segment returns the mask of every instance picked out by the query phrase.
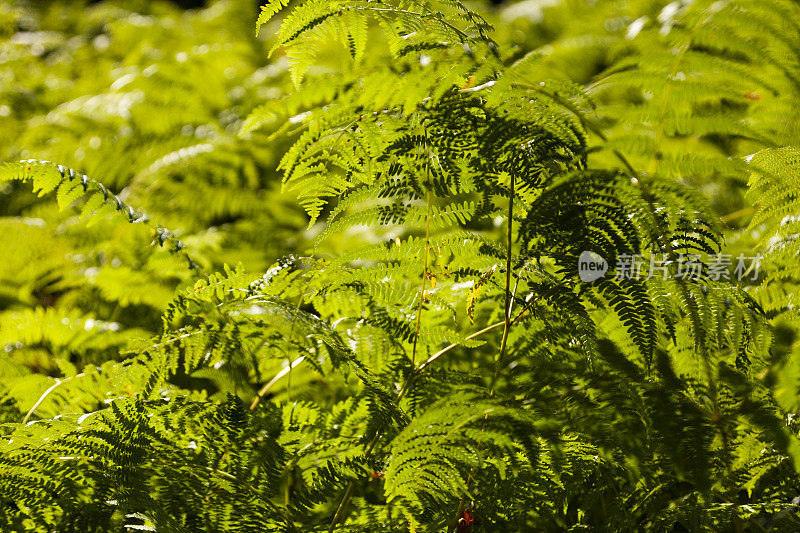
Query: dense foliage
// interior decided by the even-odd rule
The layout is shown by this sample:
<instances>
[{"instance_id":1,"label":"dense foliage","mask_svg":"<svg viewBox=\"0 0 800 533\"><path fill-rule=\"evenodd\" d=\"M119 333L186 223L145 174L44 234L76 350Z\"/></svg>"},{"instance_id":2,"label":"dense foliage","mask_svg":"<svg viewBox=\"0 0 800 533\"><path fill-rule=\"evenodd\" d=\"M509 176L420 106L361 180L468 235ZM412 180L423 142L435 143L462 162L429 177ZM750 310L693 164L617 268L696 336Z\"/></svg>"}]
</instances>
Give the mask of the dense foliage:
<instances>
[{"instance_id":1,"label":"dense foliage","mask_svg":"<svg viewBox=\"0 0 800 533\"><path fill-rule=\"evenodd\" d=\"M800 5L791 0L577 0L520 2L498 7L452 0L271 0L259 10L247 0L220 0L186 13L164 2L123 1L0 2L0 204L3 257L0 269L0 528L4 531L755 531L800 530L800 343L794 298L799 283Z\"/></svg>"}]
</instances>

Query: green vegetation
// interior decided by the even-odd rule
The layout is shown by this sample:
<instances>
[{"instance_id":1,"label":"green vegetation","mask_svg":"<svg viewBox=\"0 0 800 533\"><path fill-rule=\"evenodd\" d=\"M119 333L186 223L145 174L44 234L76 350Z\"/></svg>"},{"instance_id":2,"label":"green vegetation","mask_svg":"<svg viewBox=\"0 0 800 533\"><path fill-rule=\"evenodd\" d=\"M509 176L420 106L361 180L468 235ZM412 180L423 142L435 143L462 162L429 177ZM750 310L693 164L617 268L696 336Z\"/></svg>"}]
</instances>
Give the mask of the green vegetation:
<instances>
[{"instance_id":1,"label":"green vegetation","mask_svg":"<svg viewBox=\"0 0 800 533\"><path fill-rule=\"evenodd\" d=\"M260 9L248 0L219 0L193 12L145 0L28 2L0 2L0 386L0 531L312 532L441 531L797 531L800 527L800 320L794 302L800 279L800 106L800 5L791 0L561 0L527 0L498 7L458 0L272 0Z\"/></svg>"}]
</instances>

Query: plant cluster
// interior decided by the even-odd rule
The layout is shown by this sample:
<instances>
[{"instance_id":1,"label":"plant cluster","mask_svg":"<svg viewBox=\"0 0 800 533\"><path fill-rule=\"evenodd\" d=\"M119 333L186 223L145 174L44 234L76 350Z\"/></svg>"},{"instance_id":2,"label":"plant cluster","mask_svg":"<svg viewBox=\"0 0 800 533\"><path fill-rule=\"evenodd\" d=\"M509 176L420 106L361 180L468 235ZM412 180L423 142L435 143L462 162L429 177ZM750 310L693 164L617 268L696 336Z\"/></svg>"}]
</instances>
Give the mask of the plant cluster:
<instances>
[{"instance_id":1,"label":"plant cluster","mask_svg":"<svg viewBox=\"0 0 800 533\"><path fill-rule=\"evenodd\" d=\"M794 531L800 528L800 444L796 417L800 409L800 319L792 301L800 280L798 221L800 6L790 0L567 1L550 7L532 0L496 9L455 0L271 0L256 13L247 1L227 0L184 14L160 3L99 3L69 17L70 4L0 6L0 126L14 133L1 144L0 205L7 260L0 267L0 366L0 529L11 531L708 531ZM709 258L745 254L758 258L737 276L720 276ZM635 276L628 269L631 257L662 268L664 276ZM581 270L588 254L607 269L589 280Z\"/></svg>"}]
</instances>

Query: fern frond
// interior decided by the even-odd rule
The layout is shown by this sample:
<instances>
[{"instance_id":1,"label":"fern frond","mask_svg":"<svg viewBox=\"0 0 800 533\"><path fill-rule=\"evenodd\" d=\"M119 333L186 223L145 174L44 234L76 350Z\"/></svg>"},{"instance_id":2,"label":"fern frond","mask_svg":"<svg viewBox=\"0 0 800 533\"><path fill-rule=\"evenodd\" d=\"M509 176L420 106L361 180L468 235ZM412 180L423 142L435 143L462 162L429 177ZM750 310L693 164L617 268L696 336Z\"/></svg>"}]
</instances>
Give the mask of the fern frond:
<instances>
[{"instance_id":1,"label":"fern frond","mask_svg":"<svg viewBox=\"0 0 800 533\"><path fill-rule=\"evenodd\" d=\"M130 224L150 223L149 216L136 210L117 196L109 192L104 185L72 169L46 161L34 160L25 160L17 163L4 163L0 168L0 183L12 181L32 182L34 191L41 196L57 189L57 198L59 207L65 209L78 199L85 199L81 214L87 216L99 217L113 214L123 216ZM166 246L168 250L186 259L190 269L198 268L196 264L183 250L185 245L164 227L153 226L153 245Z\"/></svg>"}]
</instances>

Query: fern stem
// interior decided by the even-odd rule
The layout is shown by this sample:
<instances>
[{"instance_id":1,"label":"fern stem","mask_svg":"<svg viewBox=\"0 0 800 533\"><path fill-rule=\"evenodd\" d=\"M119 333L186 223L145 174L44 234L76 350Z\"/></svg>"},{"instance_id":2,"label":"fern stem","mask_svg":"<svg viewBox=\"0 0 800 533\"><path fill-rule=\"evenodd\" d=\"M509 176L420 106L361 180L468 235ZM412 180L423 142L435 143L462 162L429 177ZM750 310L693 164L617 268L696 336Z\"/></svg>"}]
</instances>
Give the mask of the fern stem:
<instances>
[{"instance_id":1,"label":"fern stem","mask_svg":"<svg viewBox=\"0 0 800 533\"><path fill-rule=\"evenodd\" d=\"M500 327L505 325L505 321L499 321L471 334L463 339L465 340L459 342L453 343L433 354L413 372L414 375L418 375L428 366L441 356L444 355L453 349L461 345L464 341L471 340Z\"/></svg>"},{"instance_id":2,"label":"fern stem","mask_svg":"<svg viewBox=\"0 0 800 533\"><path fill-rule=\"evenodd\" d=\"M411 372L397 396L394 402L399 402L405 395L416 377L435 361L442 356L459 346L465 341L472 340L500 327L504 327L504 340L507 340L508 329L525 315L524 314L532 307L533 301L526 305L514 319L510 318L510 305L513 301L510 292L510 277L512 233L511 229L513 210L514 183L512 178L511 196L512 200L509 210L508 254L507 265L506 296L505 315L504 320L497 322L471 334L459 342L453 343L433 354L423 363ZM351 481L347 488L327 532L332 533L336 525L343 516L355 487L355 482ZM364 455L369 456L379 441L381 434L379 429L365 450ZM426 240L426 271L427 267L427 238ZM498 357L498 364L502 358ZM275 380L280 379L277 375Z\"/></svg>"},{"instance_id":3,"label":"fern stem","mask_svg":"<svg viewBox=\"0 0 800 533\"><path fill-rule=\"evenodd\" d=\"M412 381L437 359L463 344L463 342L475 339L489 332L504 326L506 321L504 320L492 324L467 336L463 340L452 343L433 354L413 371L411 376L406 382L395 400L400 401L405 395ZM262 390L261 396L265 395L268 390L278 381L288 374L288 368L284 368L277 374L270 381ZM525 312L532 306L530 304L524 308L522 312L511 321L511 326L523 317ZM292 367L298 366L305 360L305 356L301 356L292 363ZM251 411L258 402L254 400L250 407Z\"/></svg>"},{"instance_id":4,"label":"fern stem","mask_svg":"<svg viewBox=\"0 0 800 533\"><path fill-rule=\"evenodd\" d=\"M23 425L26 424L34 412L47 397L51 392L61 385L73 379L82 377L86 374L81 373L62 379L56 378L56 382L45 391L30 409L27 413L22 422Z\"/></svg>"},{"instance_id":5,"label":"fern stem","mask_svg":"<svg viewBox=\"0 0 800 533\"><path fill-rule=\"evenodd\" d=\"M425 286L428 275L429 247L430 223L430 189L426 190L426 222L425 245L425 255L421 286L416 320L415 335L412 350L411 360L412 368L415 364L415 359L421 323L421 319L423 308L423 303L425 296Z\"/></svg>"},{"instance_id":6,"label":"fern stem","mask_svg":"<svg viewBox=\"0 0 800 533\"><path fill-rule=\"evenodd\" d=\"M494 398L496 391L496 384L499 377L507 345L507 341L510 328L513 323L511 319L511 310L513 302L511 287L512 250L513 240L513 210L515 191L515 181L513 173L510 180L510 188L507 224L507 249L504 311L503 330L500 347L496 361L493 375L490 385L490 398ZM467 495L465 494L460 500L454 521L449 531L456 530L458 522L465 507ZM468 475L466 486L468 491L473 479L474 467ZM484 425L490 413L486 412L480 431L484 431ZM515 283L514 292L515 294L517 286ZM478 450L481 447L479 443Z\"/></svg>"},{"instance_id":7,"label":"fern stem","mask_svg":"<svg viewBox=\"0 0 800 533\"><path fill-rule=\"evenodd\" d=\"M424 362L415 369L412 373L413 378L408 379L395 400L400 401L404 396L408 389L412 379L419 375L429 366L440 357L460 346L466 341L472 340L501 327L505 326L505 319L492 324L467 336L461 341L452 343L433 354ZM271 381L259 391L258 397L262 397L281 379L289 373L289 368L284 368L270 380ZM305 356L301 356L291 364L292 368L298 366L305 360ZM531 306L527 306L524 310L511 321L511 325L517 322L528 309ZM254 409L259 403L255 398L249 409Z\"/></svg>"},{"instance_id":8,"label":"fern stem","mask_svg":"<svg viewBox=\"0 0 800 533\"><path fill-rule=\"evenodd\" d=\"M285 375L289 374L291 380L291 372L293 368L301 363L305 360L305 356L301 356L297 359L290 363L288 367L284 369L258 391L251 404L250 410L254 410L262 398L263 398L273 385ZM300 294L295 309L299 310L312 279L308 279L302 292ZM294 329L297 315L293 316L290 328L290 334L294 333Z\"/></svg>"},{"instance_id":9,"label":"fern stem","mask_svg":"<svg viewBox=\"0 0 800 533\"><path fill-rule=\"evenodd\" d=\"M510 189L507 225L507 249L505 287L504 318L504 325L501 343L490 388L490 398L493 398L495 394L495 387L502 365L506 349L508 336L511 324L511 308L512 304L511 285L512 254L513 234L513 211L515 191L515 181L513 173L510 182Z\"/></svg>"},{"instance_id":10,"label":"fern stem","mask_svg":"<svg viewBox=\"0 0 800 533\"><path fill-rule=\"evenodd\" d=\"M724 215L719 219L724 223L726 223L746 215L753 213L755 209L752 205L747 207L743 208L734 212Z\"/></svg>"},{"instance_id":11,"label":"fern stem","mask_svg":"<svg viewBox=\"0 0 800 533\"><path fill-rule=\"evenodd\" d=\"M302 355L296 359L278 373L266 384L259 390L250 407L250 410L254 410L260 401L272 387L278 381L284 376L290 373L292 369L300 364L305 360L305 356Z\"/></svg>"},{"instance_id":12,"label":"fern stem","mask_svg":"<svg viewBox=\"0 0 800 533\"><path fill-rule=\"evenodd\" d=\"M336 525L342 517L345 509L349 502L355 487L355 482L351 481L348 486L329 527L328 533L332 533ZM366 454L370 453L376 442L379 434L376 434L376 438L374 438Z\"/></svg>"}]
</instances>

